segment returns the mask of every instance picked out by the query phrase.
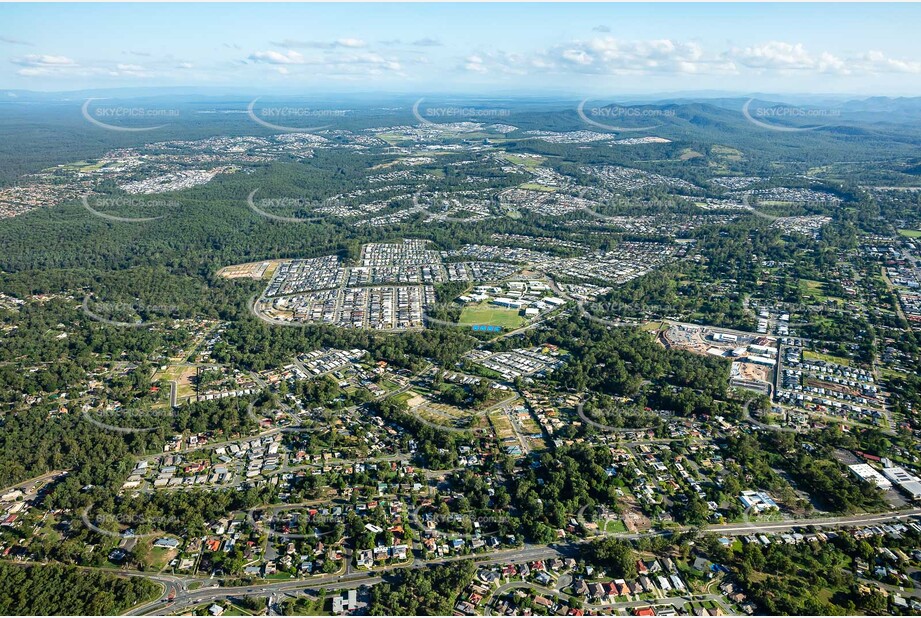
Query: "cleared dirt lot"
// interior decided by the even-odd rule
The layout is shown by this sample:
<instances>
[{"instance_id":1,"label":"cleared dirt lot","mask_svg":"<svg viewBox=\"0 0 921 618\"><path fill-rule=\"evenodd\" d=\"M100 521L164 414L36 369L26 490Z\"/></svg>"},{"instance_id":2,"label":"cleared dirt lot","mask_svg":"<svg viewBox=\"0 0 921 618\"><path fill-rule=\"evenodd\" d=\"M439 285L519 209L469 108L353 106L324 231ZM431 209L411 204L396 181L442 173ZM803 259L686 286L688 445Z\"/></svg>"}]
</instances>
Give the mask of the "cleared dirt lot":
<instances>
[{"instance_id":1,"label":"cleared dirt lot","mask_svg":"<svg viewBox=\"0 0 921 618\"><path fill-rule=\"evenodd\" d=\"M278 266L284 260L263 260L265 261L254 262L228 266L224 267L217 271L217 276L229 279L248 278L256 280L271 278Z\"/></svg>"}]
</instances>

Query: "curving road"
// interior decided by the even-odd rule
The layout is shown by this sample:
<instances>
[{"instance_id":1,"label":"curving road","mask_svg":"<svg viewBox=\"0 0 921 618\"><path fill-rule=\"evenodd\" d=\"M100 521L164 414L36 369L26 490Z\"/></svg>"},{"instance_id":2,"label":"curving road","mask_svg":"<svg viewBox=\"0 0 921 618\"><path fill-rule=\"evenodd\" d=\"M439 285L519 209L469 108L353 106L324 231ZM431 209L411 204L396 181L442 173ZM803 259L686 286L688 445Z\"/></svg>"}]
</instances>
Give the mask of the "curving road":
<instances>
[{"instance_id":1,"label":"curving road","mask_svg":"<svg viewBox=\"0 0 921 618\"><path fill-rule=\"evenodd\" d=\"M608 433L621 433L642 432L655 430L657 427L627 428L620 428L614 427L600 423L589 418L584 412L584 402L580 402L577 407L577 413L581 420L590 425Z\"/></svg>"}]
</instances>

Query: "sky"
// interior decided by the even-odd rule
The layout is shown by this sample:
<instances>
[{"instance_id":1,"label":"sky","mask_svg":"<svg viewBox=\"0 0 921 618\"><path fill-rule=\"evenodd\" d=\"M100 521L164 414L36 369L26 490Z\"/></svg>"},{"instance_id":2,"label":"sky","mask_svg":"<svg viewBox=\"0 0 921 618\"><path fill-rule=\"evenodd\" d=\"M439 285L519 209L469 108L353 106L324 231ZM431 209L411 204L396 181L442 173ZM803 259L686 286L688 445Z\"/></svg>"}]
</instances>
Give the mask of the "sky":
<instances>
[{"instance_id":1,"label":"sky","mask_svg":"<svg viewBox=\"0 0 921 618\"><path fill-rule=\"evenodd\" d=\"M567 94L575 96L701 92L840 94L921 96L921 4L269 4L0 4L0 88L46 91L147 87L190 87L267 92L328 93L343 92L519 94Z\"/></svg>"}]
</instances>

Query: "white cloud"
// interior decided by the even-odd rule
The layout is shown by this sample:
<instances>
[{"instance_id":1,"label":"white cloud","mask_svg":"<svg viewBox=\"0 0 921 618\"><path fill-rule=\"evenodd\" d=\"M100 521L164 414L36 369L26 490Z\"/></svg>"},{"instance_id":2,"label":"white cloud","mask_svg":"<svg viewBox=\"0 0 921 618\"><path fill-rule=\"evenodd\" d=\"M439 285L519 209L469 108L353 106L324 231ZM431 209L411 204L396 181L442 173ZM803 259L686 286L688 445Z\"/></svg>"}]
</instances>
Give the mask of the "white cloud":
<instances>
[{"instance_id":1,"label":"white cloud","mask_svg":"<svg viewBox=\"0 0 921 618\"><path fill-rule=\"evenodd\" d=\"M23 68L16 71L18 75L27 77L40 76L51 74L52 72L45 68L37 67L26 67L28 68Z\"/></svg>"},{"instance_id":2,"label":"white cloud","mask_svg":"<svg viewBox=\"0 0 921 618\"><path fill-rule=\"evenodd\" d=\"M76 66L76 62L68 57L42 54L30 54L12 60L12 63L27 67L49 67Z\"/></svg>"},{"instance_id":3,"label":"white cloud","mask_svg":"<svg viewBox=\"0 0 921 618\"><path fill-rule=\"evenodd\" d=\"M43 54L32 54L11 59L12 63L21 67L15 73L27 77L47 76L76 77L100 76L105 77L165 77L173 75L175 71L192 69L193 65L188 62L182 62L170 57L154 61L145 61L144 65L130 62L112 62L98 61L91 63L78 62L66 56Z\"/></svg>"},{"instance_id":4,"label":"white cloud","mask_svg":"<svg viewBox=\"0 0 921 618\"><path fill-rule=\"evenodd\" d=\"M561 57L567 61L579 65L586 66L590 65L594 62L594 58L584 50L578 49L566 49L561 52Z\"/></svg>"},{"instance_id":5,"label":"white cloud","mask_svg":"<svg viewBox=\"0 0 921 618\"><path fill-rule=\"evenodd\" d=\"M341 69L350 66L361 66L369 68L373 70L400 71L402 67L398 59L384 57L375 53L360 53L356 54L345 54L341 56L333 64Z\"/></svg>"},{"instance_id":6,"label":"white cloud","mask_svg":"<svg viewBox=\"0 0 921 618\"><path fill-rule=\"evenodd\" d=\"M64 56L41 54L30 54L28 55L11 59L12 63L21 67L15 72L19 75L29 77L53 75L72 71L80 67L74 60Z\"/></svg>"},{"instance_id":7,"label":"white cloud","mask_svg":"<svg viewBox=\"0 0 921 618\"><path fill-rule=\"evenodd\" d=\"M363 40L355 38L346 38L342 39L338 39L335 43L336 47L357 48L362 48L366 46L366 44Z\"/></svg>"},{"instance_id":8,"label":"white cloud","mask_svg":"<svg viewBox=\"0 0 921 618\"><path fill-rule=\"evenodd\" d=\"M462 70L480 74L527 75L528 67L531 62L526 56L516 53L499 51L495 52L480 52L467 56L461 65Z\"/></svg>"},{"instance_id":9,"label":"white cloud","mask_svg":"<svg viewBox=\"0 0 921 618\"><path fill-rule=\"evenodd\" d=\"M290 50L285 53L272 50L266 51L257 51L250 55L249 59L255 62L262 62L272 64L305 64L306 60L303 55L296 51Z\"/></svg>"},{"instance_id":10,"label":"white cloud","mask_svg":"<svg viewBox=\"0 0 921 618\"><path fill-rule=\"evenodd\" d=\"M625 41L611 37L593 38L586 42L578 41L564 48L551 51L551 58L555 55L564 62L588 68L594 72L603 73L639 73L660 71L683 73L697 73L709 67L710 61L706 59L700 45L692 42L688 43L666 39L642 41Z\"/></svg>"},{"instance_id":11,"label":"white cloud","mask_svg":"<svg viewBox=\"0 0 921 618\"><path fill-rule=\"evenodd\" d=\"M809 48L805 43L773 40L742 45L704 45L697 41L670 39L627 40L607 34L611 29L601 24L585 37L525 52L494 49L469 49L444 48L440 40L417 33L418 38L366 43L363 39L352 37L315 41L284 40L262 49L239 51L234 60L208 66L205 58L193 58L194 64L171 56L151 57L147 52L127 50L112 58L76 58L58 54L23 54L9 59L13 69L20 76L130 78L172 78L187 80L200 76L232 78L242 66L267 65L278 75L321 76L326 79L360 79L365 76L426 76L436 72L423 66L453 66L454 70L501 80L503 76L522 76L539 81L550 75L580 80L587 76L752 75L761 78L775 76L781 78L794 72L799 80L826 75L828 79L889 74L921 75L921 59L893 57L878 49L848 53ZM229 49L240 49L236 44L222 44ZM9 39L0 36L0 46Z\"/></svg>"},{"instance_id":12,"label":"white cloud","mask_svg":"<svg viewBox=\"0 0 921 618\"><path fill-rule=\"evenodd\" d=\"M341 38L333 41L319 41L288 39L273 43L274 45L288 49L304 48L309 49L328 49L347 48L354 49L367 47L364 40L356 38Z\"/></svg>"},{"instance_id":13,"label":"white cloud","mask_svg":"<svg viewBox=\"0 0 921 618\"><path fill-rule=\"evenodd\" d=\"M816 68L820 73L832 73L845 75L850 73L851 71L846 61L828 52L824 52L819 56Z\"/></svg>"},{"instance_id":14,"label":"white cloud","mask_svg":"<svg viewBox=\"0 0 921 618\"><path fill-rule=\"evenodd\" d=\"M792 70L812 69L817 67L817 60L810 55L801 43L794 44L778 41L771 41L763 44L739 49L730 50L729 55L732 59L742 65L750 68L765 69ZM832 62L837 59L830 55L827 61Z\"/></svg>"},{"instance_id":15,"label":"white cloud","mask_svg":"<svg viewBox=\"0 0 921 618\"><path fill-rule=\"evenodd\" d=\"M480 52L466 58L460 66L468 72L520 74L524 72L607 75L647 75L656 74L717 75L738 74L747 71L763 75L770 73L781 75L796 72L845 76L890 73L921 74L921 61L892 58L876 50L852 56L840 56L827 51L813 53L802 43L772 41L724 50L706 50L699 42L662 39L631 41L606 36L572 41L527 55L502 52Z\"/></svg>"},{"instance_id":16,"label":"white cloud","mask_svg":"<svg viewBox=\"0 0 921 618\"><path fill-rule=\"evenodd\" d=\"M465 58L464 68L469 71L482 74L488 73L489 70L486 66L482 57L476 55L472 55Z\"/></svg>"},{"instance_id":17,"label":"white cloud","mask_svg":"<svg viewBox=\"0 0 921 618\"><path fill-rule=\"evenodd\" d=\"M802 43L793 44L785 42L773 41L761 45L739 49L733 47L726 56L746 67L761 70L771 70L783 72L798 71L844 75L891 73L921 73L921 62L891 58L879 51L869 51L852 57L840 57L826 51L814 54L808 51Z\"/></svg>"},{"instance_id":18,"label":"white cloud","mask_svg":"<svg viewBox=\"0 0 921 618\"><path fill-rule=\"evenodd\" d=\"M883 72L910 73L914 74L921 73L921 62L901 60L887 57L881 51L870 51L855 60L854 65L860 70L870 72Z\"/></svg>"},{"instance_id":19,"label":"white cloud","mask_svg":"<svg viewBox=\"0 0 921 618\"><path fill-rule=\"evenodd\" d=\"M344 50L327 51L318 56L309 58L292 49L284 52L269 50L255 52L249 56L249 60L259 63L264 63L279 66L287 66L310 65L316 74L317 69L329 75L342 74L377 74L385 72L398 72L402 70L401 62L396 58L386 57L373 52L348 51Z\"/></svg>"},{"instance_id":20,"label":"white cloud","mask_svg":"<svg viewBox=\"0 0 921 618\"><path fill-rule=\"evenodd\" d=\"M141 65L131 64L117 64L108 74L112 76L150 77L155 74Z\"/></svg>"},{"instance_id":21,"label":"white cloud","mask_svg":"<svg viewBox=\"0 0 921 618\"><path fill-rule=\"evenodd\" d=\"M579 40L545 50L528 56L504 53L481 54L480 62L470 62L469 57L464 65L466 69L478 72L498 70L508 73L519 73L531 70L547 72L602 74L637 74L659 72L683 73L730 72L736 70L733 64L717 56L708 57L699 44L664 39L643 41L625 41L610 37L597 37L589 40Z\"/></svg>"}]
</instances>

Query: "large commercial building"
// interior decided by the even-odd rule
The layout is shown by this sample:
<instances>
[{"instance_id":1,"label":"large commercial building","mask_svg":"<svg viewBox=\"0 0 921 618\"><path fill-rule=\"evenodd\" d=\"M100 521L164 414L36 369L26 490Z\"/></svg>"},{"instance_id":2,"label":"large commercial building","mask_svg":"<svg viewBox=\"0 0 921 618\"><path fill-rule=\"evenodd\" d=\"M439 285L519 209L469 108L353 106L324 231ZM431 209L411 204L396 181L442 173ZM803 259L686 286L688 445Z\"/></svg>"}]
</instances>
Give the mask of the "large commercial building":
<instances>
[{"instance_id":1,"label":"large commercial building","mask_svg":"<svg viewBox=\"0 0 921 618\"><path fill-rule=\"evenodd\" d=\"M904 469L900 467L892 467L883 469L883 475L892 482L896 484L901 490L910 496L913 500L917 500L921 499L921 480Z\"/></svg>"},{"instance_id":2,"label":"large commercial building","mask_svg":"<svg viewBox=\"0 0 921 618\"><path fill-rule=\"evenodd\" d=\"M875 484L881 489L887 490L892 488L892 482L883 476L868 464L856 464L848 466L854 475L863 480Z\"/></svg>"}]
</instances>

